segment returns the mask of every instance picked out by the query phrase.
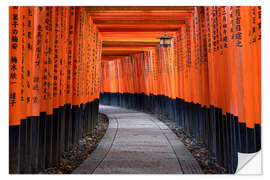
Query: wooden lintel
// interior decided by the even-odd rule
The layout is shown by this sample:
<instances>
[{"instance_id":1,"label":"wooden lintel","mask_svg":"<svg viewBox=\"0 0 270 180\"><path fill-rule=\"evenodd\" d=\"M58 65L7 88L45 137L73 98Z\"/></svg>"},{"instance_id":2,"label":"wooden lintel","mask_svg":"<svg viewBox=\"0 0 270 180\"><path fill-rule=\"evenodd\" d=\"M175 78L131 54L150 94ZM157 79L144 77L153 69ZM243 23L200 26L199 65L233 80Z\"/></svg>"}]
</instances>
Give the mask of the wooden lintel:
<instances>
[{"instance_id":1,"label":"wooden lintel","mask_svg":"<svg viewBox=\"0 0 270 180\"><path fill-rule=\"evenodd\" d=\"M111 41L105 41L101 44L104 46L154 46L159 44L159 42L119 42L115 41L117 42Z\"/></svg>"},{"instance_id":2,"label":"wooden lintel","mask_svg":"<svg viewBox=\"0 0 270 180\"><path fill-rule=\"evenodd\" d=\"M94 24L137 24L135 25L140 24L142 25L147 24L185 24L185 20L93 20Z\"/></svg>"},{"instance_id":3,"label":"wooden lintel","mask_svg":"<svg viewBox=\"0 0 270 180\"><path fill-rule=\"evenodd\" d=\"M162 11L160 10L167 11L191 11L195 8L192 6L88 6L84 8L88 11L96 12L95 11L99 12L97 11Z\"/></svg>"}]
</instances>

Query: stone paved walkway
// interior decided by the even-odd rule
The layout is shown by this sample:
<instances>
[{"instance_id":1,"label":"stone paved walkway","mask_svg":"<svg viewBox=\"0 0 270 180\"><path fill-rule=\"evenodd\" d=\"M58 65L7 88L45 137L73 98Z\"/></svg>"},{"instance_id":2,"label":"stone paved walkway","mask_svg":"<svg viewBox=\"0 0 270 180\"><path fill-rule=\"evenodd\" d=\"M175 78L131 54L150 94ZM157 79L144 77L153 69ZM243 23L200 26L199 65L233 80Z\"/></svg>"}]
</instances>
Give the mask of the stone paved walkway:
<instances>
[{"instance_id":1,"label":"stone paved walkway","mask_svg":"<svg viewBox=\"0 0 270 180\"><path fill-rule=\"evenodd\" d=\"M76 174L156 174L192 174L203 173L197 162L176 135L162 122L146 113L116 107L100 105L100 112L106 114L109 119L109 126L106 133L96 149L94 151L73 173Z\"/></svg>"}]
</instances>

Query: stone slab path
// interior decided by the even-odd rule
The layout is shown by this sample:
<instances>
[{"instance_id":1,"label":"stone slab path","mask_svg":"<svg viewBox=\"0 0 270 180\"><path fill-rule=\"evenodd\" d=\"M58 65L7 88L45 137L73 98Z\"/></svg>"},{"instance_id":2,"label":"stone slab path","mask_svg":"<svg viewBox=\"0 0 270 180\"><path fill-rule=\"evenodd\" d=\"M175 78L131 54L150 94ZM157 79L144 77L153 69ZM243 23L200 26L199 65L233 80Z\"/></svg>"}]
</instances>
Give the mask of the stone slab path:
<instances>
[{"instance_id":1,"label":"stone slab path","mask_svg":"<svg viewBox=\"0 0 270 180\"><path fill-rule=\"evenodd\" d=\"M181 141L178 138L166 125L157 119L146 113L117 107L107 106L100 105L100 112L107 115L109 119L109 126L104 136L96 149L92 153L72 174L194 174L203 173L197 162Z\"/></svg>"}]
</instances>

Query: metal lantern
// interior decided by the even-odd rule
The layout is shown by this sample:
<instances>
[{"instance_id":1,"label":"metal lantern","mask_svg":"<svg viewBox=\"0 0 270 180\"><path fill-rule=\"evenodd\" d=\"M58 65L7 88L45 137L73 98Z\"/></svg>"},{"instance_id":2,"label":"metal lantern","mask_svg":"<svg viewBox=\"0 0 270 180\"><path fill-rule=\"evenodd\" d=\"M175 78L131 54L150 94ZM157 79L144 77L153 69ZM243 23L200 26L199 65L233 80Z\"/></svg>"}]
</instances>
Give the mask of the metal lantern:
<instances>
[{"instance_id":1,"label":"metal lantern","mask_svg":"<svg viewBox=\"0 0 270 180\"><path fill-rule=\"evenodd\" d=\"M160 39L160 46L167 47L171 46L171 39L174 38L166 35L168 34L164 33L164 36L163 36L157 39Z\"/></svg>"}]
</instances>

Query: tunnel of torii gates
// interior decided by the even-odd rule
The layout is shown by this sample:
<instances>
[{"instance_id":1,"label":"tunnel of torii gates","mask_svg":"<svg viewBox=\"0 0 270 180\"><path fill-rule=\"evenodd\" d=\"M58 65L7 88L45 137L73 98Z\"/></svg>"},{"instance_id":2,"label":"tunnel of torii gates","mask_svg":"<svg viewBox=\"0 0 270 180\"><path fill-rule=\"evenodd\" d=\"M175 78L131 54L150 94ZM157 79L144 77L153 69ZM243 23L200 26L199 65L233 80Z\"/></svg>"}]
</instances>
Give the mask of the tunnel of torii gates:
<instances>
[{"instance_id":1,"label":"tunnel of torii gates","mask_svg":"<svg viewBox=\"0 0 270 180\"><path fill-rule=\"evenodd\" d=\"M210 158L233 174L237 167L237 152L250 153L260 150L261 146L261 7L119 7L18 7L12 6L9 10L9 134L9 173L35 173L46 168L59 164L63 152L68 150L95 127L97 122L99 103L159 113L168 116L173 124L207 145ZM169 47L160 46L160 38L165 32L173 38Z\"/></svg>"}]
</instances>

